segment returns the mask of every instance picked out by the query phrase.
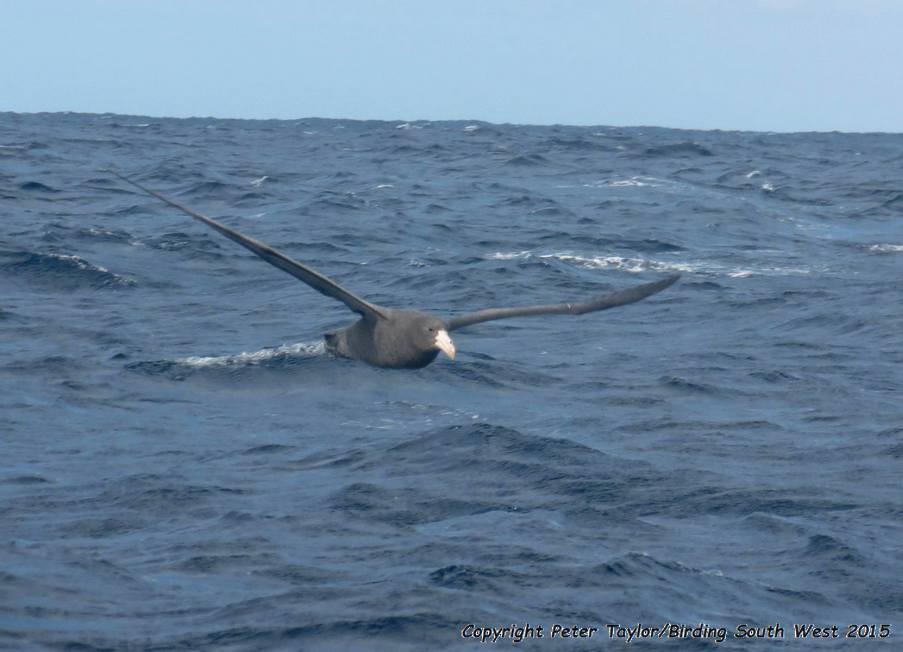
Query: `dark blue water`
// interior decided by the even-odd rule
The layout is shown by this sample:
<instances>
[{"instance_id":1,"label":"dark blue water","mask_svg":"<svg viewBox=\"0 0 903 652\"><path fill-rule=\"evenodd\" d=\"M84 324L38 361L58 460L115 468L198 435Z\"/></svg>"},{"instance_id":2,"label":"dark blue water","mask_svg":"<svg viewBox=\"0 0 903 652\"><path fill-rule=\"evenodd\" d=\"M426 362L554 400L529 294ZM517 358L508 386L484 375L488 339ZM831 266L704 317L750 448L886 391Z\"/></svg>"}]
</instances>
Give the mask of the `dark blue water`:
<instances>
[{"instance_id":1,"label":"dark blue water","mask_svg":"<svg viewBox=\"0 0 903 652\"><path fill-rule=\"evenodd\" d=\"M512 636L484 645L461 636L462 627L544 626L545 637L519 643L523 649L621 649L626 642L607 628L678 624L727 629L725 641L634 640L629 649L767 649L735 638L735 627L781 625L788 644L796 622L840 627L819 649L851 647L846 626L890 624L891 637L857 644L895 650L903 623L903 317L903 135L698 132L645 128L532 127L456 122L162 120L111 115L0 115L0 645L12 650L415 650L512 648ZM452 315L486 307L574 300L682 271L682 282L642 303L603 313L498 321L454 333L459 355L414 372L377 369L324 354L321 333L353 322L354 314L186 217L98 170L109 165L298 258L376 303ZM599 628L591 639L550 639L553 624Z\"/></svg>"}]
</instances>

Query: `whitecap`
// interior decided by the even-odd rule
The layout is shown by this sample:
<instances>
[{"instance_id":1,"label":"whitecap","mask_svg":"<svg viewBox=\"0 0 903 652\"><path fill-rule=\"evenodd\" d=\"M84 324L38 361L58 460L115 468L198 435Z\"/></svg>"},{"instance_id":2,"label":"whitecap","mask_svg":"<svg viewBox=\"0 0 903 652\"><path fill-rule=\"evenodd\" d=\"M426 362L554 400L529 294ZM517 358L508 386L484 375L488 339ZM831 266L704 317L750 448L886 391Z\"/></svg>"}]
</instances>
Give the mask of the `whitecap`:
<instances>
[{"instance_id":1,"label":"whitecap","mask_svg":"<svg viewBox=\"0 0 903 652\"><path fill-rule=\"evenodd\" d=\"M756 275L763 276L806 275L812 273L812 269L799 267L762 266L756 267L739 267L712 261L669 261L612 255L586 256L568 252L536 253L529 251L495 252L483 257L490 260L552 259L587 269L608 269L634 273L650 271L657 272L706 274L727 276L734 278L745 278Z\"/></svg>"},{"instance_id":2,"label":"whitecap","mask_svg":"<svg viewBox=\"0 0 903 652\"><path fill-rule=\"evenodd\" d=\"M280 356L291 357L310 357L321 355L325 352L325 343L321 340L314 342L304 342L276 347L268 348L253 352L243 352L237 355L204 357L192 356L176 360L181 364L194 367L215 367L259 364Z\"/></svg>"},{"instance_id":3,"label":"whitecap","mask_svg":"<svg viewBox=\"0 0 903 652\"><path fill-rule=\"evenodd\" d=\"M112 284L118 286L135 286L136 280L114 273L102 266L93 264L75 255L52 253L45 254L33 254L31 259L40 264L49 260L59 261L63 264L50 265L53 271L67 274L75 270L87 273L81 278L99 280L98 277L103 278L102 285Z\"/></svg>"},{"instance_id":4,"label":"whitecap","mask_svg":"<svg viewBox=\"0 0 903 652\"><path fill-rule=\"evenodd\" d=\"M496 252L488 255L484 258L491 260L510 260L514 259L527 258L531 256L531 251L526 251L514 252Z\"/></svg>"},{"instance_id":5,"label":"whitecap","mask_svg":"<svg viewBox=\"0 0 903 652\"><path fill-rule=\"evenodd\" d=\"M758 176L762 173L760 171L756 169L757 170L753 170L744 176L749 179Z\"/></svg>"},{"instance_id":6,"label":"whitecap","mask_svg":"<svg viewBox=\"0 0 903 652\"><path fill-rule=\"evenodd\" d=\"M577 265L589 269L614 269L634 273L646 271L695 272L697 268L690 264L675 262L666 262L647 259L616 256L583 256L562 252L563 253L540 254L538 258L545 259L551 258Z\"/></svg>"},{"instance_id":7,"label":"whitecap","mask_svg":"<svg viewBox=\"0 0 903 652\"><path fill-rule=\"evenodd\" d=\"M262 177L252 180L250 183L252 186L259 187L269 178L267 175L262 176Z\"/></svg>"},{"instance_id":8,"label":"whitecap","mask_svg":"<svg viewBox=\"0 0 903 652\"><path fill-rule=\"evenodd\" d=\"M696 271L692 266L679 263L668 263L657 261L617 256L583 256L567 252L541 253L537 254L530 251L520 251L516 252L494 252L484 257L490 260L509 260L534 258L543 259L553 259L590 269L616 269L636 273L648 270L683 271Z\"/></svg>"},{"instance_id":9,"label":"whitecap","mask_svg":"<svg viewBox=\"0 0 903 652\"><path fill-rule=\"evenodd\" d=\"M625 187L658 187L666 183L665 180L647 176L633 176L629 178L618 178L604 179L591 183L583 184L583 187L595 188L606 187L612 187L616 188Z\"/></svg>"},{"instance_id":10,"label":"whitecap","mask_svg":"<svg viewBox=\"0 0 903 652\"><path fill-rule=\"evenodd\" d=\"M75 255L58 254L54 253L47 253L47 257L70 262L75 264L77 268L84 270L101 272L104 273L110 273L108 269L98 265L94 265Z\"/></svg>"},{"instance_id":11,"label":"whitecap","mask_svg":"<svg viewBox=\"0 0 903 652\"><path fill-rule=\"evenodd\" d=\"M135 285L135 280L125 277L110 271L106 268L100 265L95 265L75 255L67 255L63 254L49 253L48 257L69 262L75 264L78 269L97 273L108 274L117 284L126 285Z\"/></svg>"},{"instance_id":12,"label":"whitecap","mask_svg":"<svg viewBox=\"0 0 903 652\"><path fill-rule=\"evenodd\" d=\"M869 246L870 251L881 253L899 253L903 252L903 245L885 244L877 244Z\"/></svg>"}]
</instances>

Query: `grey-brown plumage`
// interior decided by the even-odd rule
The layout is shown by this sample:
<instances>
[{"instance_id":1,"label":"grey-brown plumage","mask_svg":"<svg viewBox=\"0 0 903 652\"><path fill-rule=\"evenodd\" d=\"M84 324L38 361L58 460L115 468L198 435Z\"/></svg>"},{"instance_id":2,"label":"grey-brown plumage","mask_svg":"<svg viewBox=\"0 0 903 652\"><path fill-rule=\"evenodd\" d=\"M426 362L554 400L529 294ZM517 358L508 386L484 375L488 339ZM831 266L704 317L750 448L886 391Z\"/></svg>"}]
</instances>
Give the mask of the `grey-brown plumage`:
<instances>
[{"instance_id":1,"label":"grey-brown plumage","mask_svg":"<svg viewBox=\"0 0 903 652\"><path fill-rule=\"evenodd\" d=\"M441 351L453 359L457 351L447 333L476 323L513 317L558 314L578 315L598 311L639 301L668 287L678 280L679 275L673 275L652 283L637 286L577 303L566 303L506 308L492 308L443 320L420 311L391 309L373 304L357 296L327 277L261 242L257 241L134 181L110 169L115 176L187 214L249 250L264 260L304 282L322 294L340 301L362 317L348 328L324 335L327 349L335 355L361 360L374 366L396 368L419 368L430 364Z\"/></svg>"}]
</instances>

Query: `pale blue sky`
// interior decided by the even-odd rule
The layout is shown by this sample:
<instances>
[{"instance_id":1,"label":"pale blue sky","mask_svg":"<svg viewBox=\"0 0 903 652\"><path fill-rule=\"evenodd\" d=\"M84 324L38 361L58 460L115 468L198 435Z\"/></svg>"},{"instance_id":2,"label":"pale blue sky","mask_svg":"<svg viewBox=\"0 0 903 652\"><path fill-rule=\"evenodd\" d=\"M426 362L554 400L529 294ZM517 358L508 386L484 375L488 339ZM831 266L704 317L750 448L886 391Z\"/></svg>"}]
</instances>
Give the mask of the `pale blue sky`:
<instances>
[{"instance_id":1,"label":"pale blue sky","mask_svg":"<svg viewBox=\"0 0 903 652\"><path fill-rule=\"evenodd\" d=\"M251 118L468 119L532 124L655 125L671 127L773 130L903 131L903 0L21 0L0 0L0 110L110 112L159 116L205 116Z\"/></svg>"}]
</instances>

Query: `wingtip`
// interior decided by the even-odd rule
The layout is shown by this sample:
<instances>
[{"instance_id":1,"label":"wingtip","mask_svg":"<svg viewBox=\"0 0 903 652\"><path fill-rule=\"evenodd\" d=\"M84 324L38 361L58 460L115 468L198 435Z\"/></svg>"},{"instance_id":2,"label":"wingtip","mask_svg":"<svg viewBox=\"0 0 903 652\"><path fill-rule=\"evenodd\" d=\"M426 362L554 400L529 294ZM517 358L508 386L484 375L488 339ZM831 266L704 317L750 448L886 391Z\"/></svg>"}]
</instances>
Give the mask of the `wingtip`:
<instances>
[{"instance_id":1,"label":"wingtip","mask_svg":"<svg viewBox=\"0 0 903 652\"><path fill-rule=\"evenodd\" d=\"M655 291L657 292L665 289L669 287L678 281L683 275L679 273L675 273L668 276L658 281L652 283L651 285L656 288Z\"/></svg>"}]
</instances>

